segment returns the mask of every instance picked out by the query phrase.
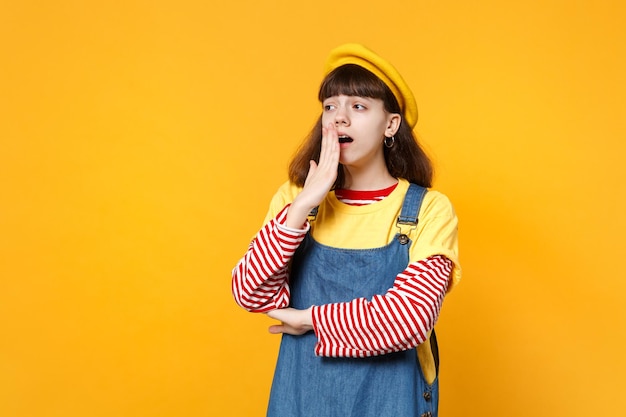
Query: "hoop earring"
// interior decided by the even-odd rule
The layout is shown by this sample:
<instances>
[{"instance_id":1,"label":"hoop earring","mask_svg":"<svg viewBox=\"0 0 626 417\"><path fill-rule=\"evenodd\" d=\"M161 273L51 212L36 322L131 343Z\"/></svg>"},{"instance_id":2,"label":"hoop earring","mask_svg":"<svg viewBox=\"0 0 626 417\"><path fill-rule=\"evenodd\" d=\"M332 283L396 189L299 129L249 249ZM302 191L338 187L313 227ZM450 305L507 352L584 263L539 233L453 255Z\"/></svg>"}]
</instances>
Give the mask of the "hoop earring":
<instances>
[{"instance_id":1,"label":"hoop earring","mask_svg":"<svg viewBox=\"0 0 626 417\"><path fill-rule=\"evenodd\" d=\"M395 136L391 136L393 137L385 137L384 142L385 147L390 148L391 148L394 146L395 140Z\"/></svg>"}]
</instances>

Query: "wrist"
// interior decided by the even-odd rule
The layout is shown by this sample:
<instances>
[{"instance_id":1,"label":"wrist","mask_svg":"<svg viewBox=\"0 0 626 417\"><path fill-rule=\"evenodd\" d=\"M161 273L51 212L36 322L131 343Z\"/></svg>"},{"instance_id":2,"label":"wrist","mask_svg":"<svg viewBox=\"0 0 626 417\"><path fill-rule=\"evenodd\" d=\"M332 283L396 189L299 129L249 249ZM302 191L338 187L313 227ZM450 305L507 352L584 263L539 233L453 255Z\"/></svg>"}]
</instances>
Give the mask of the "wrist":
<instances>
[{"instance_id":1,"label":"wrist","mask_svg":"<svg viewBox=\"0 0 626 417\"><path fill-rule=\"evenodd\" d=\"M309 307L308 309L302 310L302 320L303 326L307 328L307 330L311 330L313 329L313 325L312 312L313 307Z\"/></svg>"},{"instance_id":2,"label":"wrist","mask_svg":"<svg viewBox=\"0 0 626 417\"><path fill-rule=\"evenodd\" d=\"M290 205L288 209L287 216L285 220L285 226L295 229L302 229L306 222L308 215L313 208L314 207L308 207L308 205L304 204L296 198Z\"/></svg>"}]
</instances>

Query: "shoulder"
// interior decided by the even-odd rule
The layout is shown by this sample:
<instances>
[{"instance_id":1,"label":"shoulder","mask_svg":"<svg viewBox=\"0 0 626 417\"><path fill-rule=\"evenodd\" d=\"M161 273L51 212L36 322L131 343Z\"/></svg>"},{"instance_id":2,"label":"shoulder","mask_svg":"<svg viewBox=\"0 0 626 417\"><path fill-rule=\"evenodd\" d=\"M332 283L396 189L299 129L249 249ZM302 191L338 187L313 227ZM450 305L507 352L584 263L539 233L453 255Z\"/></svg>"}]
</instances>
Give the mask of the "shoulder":
<instances>
[{"instance_id":1,"label":"shoulder","mask_svg":"<svg viewBox=\"0 0 626 417\"><path fill-rule=\"evenodd\" d=\"M435 190L430 190L426 193L420 212L420 216L435 217L449 217L455 218L456 214L453 206L449 198L444 194Z\"/></svg>"},{"instance_id":2,"label":"shoulder","mask_svg":"<svg viewBox=\"0 0 626 417\"><path fill-rule=\"evenodd\" d=\"M271 200L269 210L266 216L266 222L273 218L288 205L292 203L296 196L298 195L302 188L294 184L289 181L286 181L282 184L281 184L273 196Z\"/></svg>"},{"instance_id":3,"label":"shoulder","mask_svg":"<svg viewBox=\"0 0 626 417\"><path fill-rule=\"evenodd\" d=\"M422 202L420 209L420 218L425 217L456 217L453 206L449 198L443 193L439 191L431 189L427 189L427 191ZM403 194L406 194L409 187L410 183L403 179L399 179L399 188Z\"/></svg>"},{"instance_id":4,"label":"shoulder","mask_svg":"<svg viewBox=\"0 0 626 417\"><path fill-rule=\"evenodd\" d=\"M411 261L424 259L434 255L443 255L454 263L449 290L458 283L461 277L461 270L458 253L458 219L450 199L444 194L435 190L429 190L426 194L419 215L419 222L413 236L415 243L411 250Z\"/></svg>"}]
</instances>

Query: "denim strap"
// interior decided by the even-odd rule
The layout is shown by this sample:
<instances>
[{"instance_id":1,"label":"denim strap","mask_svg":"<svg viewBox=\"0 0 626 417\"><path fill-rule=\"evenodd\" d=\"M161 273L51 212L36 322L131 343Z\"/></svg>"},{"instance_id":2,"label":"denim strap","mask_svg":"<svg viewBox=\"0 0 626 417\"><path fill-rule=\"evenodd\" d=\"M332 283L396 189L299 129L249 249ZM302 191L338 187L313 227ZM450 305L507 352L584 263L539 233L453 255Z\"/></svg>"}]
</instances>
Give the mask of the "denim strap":
<instances>
[{"instance_id":1,"label":"denim strap","mask_svg":"<svg viewBox=\"0 0 626 417\"><path fill-rule=\"evenodd\" d=\"M400 215L397 220L397 226L404 225L409 225L415 227L418 223L418 215L424 197L427 191L427 189L416 184L411 183L406 194Z\"/></svg>"}]
</instances>

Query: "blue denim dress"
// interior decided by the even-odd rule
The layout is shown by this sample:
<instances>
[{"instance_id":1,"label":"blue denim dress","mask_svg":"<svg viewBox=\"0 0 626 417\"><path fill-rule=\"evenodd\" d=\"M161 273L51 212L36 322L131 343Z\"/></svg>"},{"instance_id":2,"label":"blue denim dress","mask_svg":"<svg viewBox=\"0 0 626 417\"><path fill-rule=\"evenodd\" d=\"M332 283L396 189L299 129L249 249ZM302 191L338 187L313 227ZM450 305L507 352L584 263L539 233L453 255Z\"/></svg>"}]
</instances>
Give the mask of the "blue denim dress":
<instances>
[{"instance_id":1,"label":"blue denim dress","mask_svg":"<svg viewBox=\"0 0 626 417\"><path fill-rule=\"evenodd\" d=\"M315 356L314 350L317 340L313 331L301 336L283 335L271 390L267 417L437 417L438 381L429 386L424 379L415 349L369 358L335 358ZM398 234L392 242L384 247L371 249L344 249L325 246L316 241L308 234L293 257L290 275L291 307L305 309L311 306L339 302L345 302L362 297L370 299L374 295L386 293L393 285L396 276L406 268L409 262L409 249L412 242L406 235ZM399 220L403 224L415 224L425 189L412 184L407 192Z\"/></svg>"}]
</instances>

